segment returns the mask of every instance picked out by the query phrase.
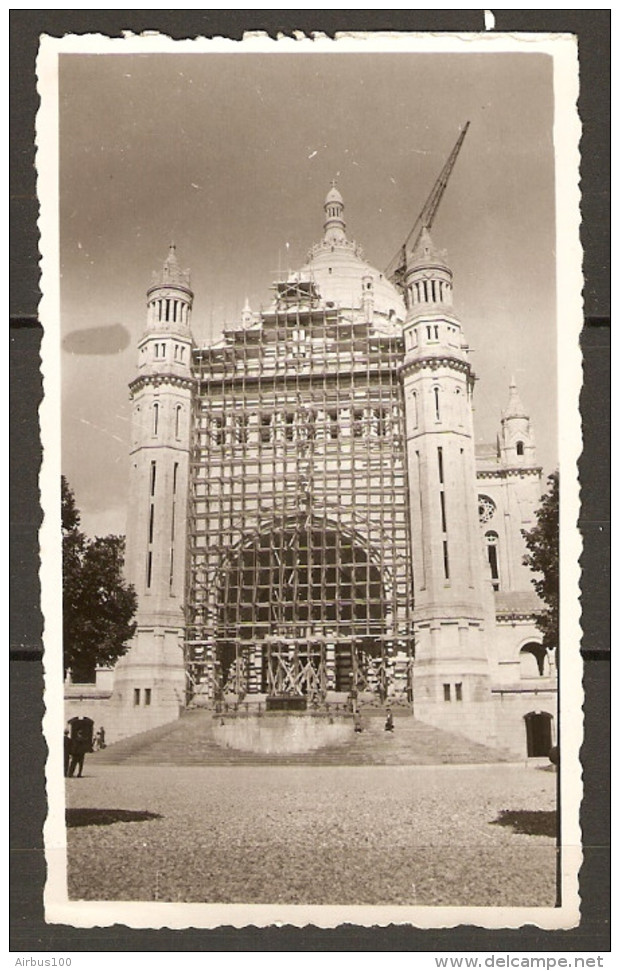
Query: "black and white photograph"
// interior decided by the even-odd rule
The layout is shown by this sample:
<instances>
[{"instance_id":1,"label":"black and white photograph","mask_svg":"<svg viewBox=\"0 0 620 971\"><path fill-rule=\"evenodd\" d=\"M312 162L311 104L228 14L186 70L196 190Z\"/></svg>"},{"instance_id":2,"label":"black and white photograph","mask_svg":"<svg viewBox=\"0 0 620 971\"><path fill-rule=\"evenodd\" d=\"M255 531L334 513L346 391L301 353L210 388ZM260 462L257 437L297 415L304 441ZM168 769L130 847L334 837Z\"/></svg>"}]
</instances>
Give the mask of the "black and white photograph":
<instances>
[{"instance_id":1,"label":"black and white photograph","mask_svg":"<svg viewBox=\"0 0 620 971\"><path fill-rule=\"evenodd\" d=\"M569 35L362 35L174 41L165 37L44 36L38 66L37 166L41 215L43 353L42 600L45 623L47 920L78 926L187 927L357 924L569 928L579 923L581 686L577 461L581 450L579 332L582 325L577 45Z\"/></svg>"}]
</instances>

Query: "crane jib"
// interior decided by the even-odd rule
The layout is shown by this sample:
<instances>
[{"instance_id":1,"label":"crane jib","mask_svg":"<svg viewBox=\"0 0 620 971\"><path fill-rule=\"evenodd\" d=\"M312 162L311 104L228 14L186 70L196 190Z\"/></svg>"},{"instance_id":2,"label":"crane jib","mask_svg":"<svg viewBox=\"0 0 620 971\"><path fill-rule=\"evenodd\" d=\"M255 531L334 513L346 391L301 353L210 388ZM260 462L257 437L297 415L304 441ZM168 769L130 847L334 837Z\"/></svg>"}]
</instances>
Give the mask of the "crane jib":
<instances>
[{"instance_id":1,"label":"crane jib","mask_svg":"<svg viewBox=\"0 0 620 971\"><path fill-rule=\"evenodd\" d=\"M414 237L414 242L410 249L415 250L424 228L430 229L433 223L469 126L471 122L467 121L461 132L426 201L404 243L400 246L398 251L385 270L385 274L397 288L403 288L403 279L406 268L406 258L407 248Z\"/></svg>"}]
</instances>

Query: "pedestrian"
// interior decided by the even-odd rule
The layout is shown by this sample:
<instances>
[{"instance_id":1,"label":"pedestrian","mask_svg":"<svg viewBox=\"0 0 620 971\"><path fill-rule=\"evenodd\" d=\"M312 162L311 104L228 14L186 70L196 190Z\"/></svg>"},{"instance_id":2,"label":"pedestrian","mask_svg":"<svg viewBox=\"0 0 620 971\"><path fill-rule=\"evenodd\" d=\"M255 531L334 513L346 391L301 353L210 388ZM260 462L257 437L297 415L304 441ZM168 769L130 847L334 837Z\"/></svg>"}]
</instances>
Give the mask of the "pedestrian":
<instances>
[{"instance_id":1,"label":"pedestrian","mask_svg":"<svg viewBox=\"0 0 620 971\"><path fill-rule=\"evenodd\" d=\"M363 731L362 724L361 715L359 711L360 710L356 710L354 716L354 733L360 733Z\"/></svg>"},{"instance_id":2,"label":"pedestrian","mask_svg":"<svg viewBox=\"0 0 620 971\"><path fill-rule=\"evenodd\" d=\"M105 749L106 745L105 740L105 731L102 725L96 734L94 745L93 747L95 751L99 751Z\"/></svg>"},{"instance_id":3,"label":"pedestrian","mask_svg":"<svg viewBox=\"0 0 620 971\"><path fill-rule=\"evenodd\" d=\"M93 751L93 721L85 717L80 718L75 717L70 720L71 730L71 755L69 767L69 777L73 777L77 768L77 773L78 777L82 777L85 754Z\"/></svg>"},{"instance_id":4,"label":"pedestrian","mask_svg":"<svg viewBox=\"0 0 620 971\"><path fill-rule=\"evenodd\" d=\"M67 727L64 731L64 776L68 778L71 755L71 738L69 729Z\"/></svg>"},{"instance_id":5,"label":"pedestrian","mask_svg":"<svg viewBox=\"0 0 620 971\"><path fill-rule=\"evenodd\" d=\"M392 732L394 731L394 724L393 717L390 707L387 710L387 715L385 725L385 731Z\"/></svg>"}]
</instances>

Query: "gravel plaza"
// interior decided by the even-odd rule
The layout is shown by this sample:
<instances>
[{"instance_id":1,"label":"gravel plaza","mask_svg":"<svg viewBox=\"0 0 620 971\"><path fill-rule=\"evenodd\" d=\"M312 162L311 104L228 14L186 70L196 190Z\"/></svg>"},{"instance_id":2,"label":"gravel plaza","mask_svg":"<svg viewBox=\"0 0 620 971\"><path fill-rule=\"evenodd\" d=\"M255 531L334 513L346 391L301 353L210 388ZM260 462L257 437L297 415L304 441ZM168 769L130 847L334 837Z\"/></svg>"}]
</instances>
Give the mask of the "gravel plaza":
<instances>
[{"instance_id":1,"label":"gravel plaza","mask_svg":"<svg viewBox=\"0 0 620 971\"><path fill-rule=\"evenodd\" d=\"M511 764L424 766L214 766L104 765L87 758L84 778L67 780L68 887L70 899L263 904L337 904L553 907L556 899L555 774L549 767Z\"/></svg>"}]
</instances>

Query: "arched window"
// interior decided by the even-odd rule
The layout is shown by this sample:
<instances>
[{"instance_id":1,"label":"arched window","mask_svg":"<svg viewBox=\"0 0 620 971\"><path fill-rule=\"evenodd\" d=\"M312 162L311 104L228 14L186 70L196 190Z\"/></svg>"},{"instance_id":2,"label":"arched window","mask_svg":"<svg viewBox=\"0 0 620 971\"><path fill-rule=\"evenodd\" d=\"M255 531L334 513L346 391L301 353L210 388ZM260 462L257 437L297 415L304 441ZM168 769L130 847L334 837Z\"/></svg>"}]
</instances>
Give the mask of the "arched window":
<instances>
[{"instance_id":1,"label":"arched window","mask_svg":"<svg viewBox=\"0 0 620 971\"><path fill-rule=\"evenodd\" d=\"M524 454L524 445L523 441L519 440L516 444L516 452L517 456L523 456Z\"/></svg>"},{"instance_id":2,"label":"arched window","mask_svg":"<svg viewBox=\"0 0 620 971\"><path fill-rule=\"evenodd\" d=\"M179 403L175 409L175 437L178 438L180 437L180 424L182 411L182 407Z\"/></svg>"},{"instance_id":3,"label":"arched window","mask_svg":"<svg viewBox=\"0 0 620 971\"><path fill-rule=\"evenodd\" d=\"M433 389L434 398L435 416L436 421L441 421L440 408L440 389L436 385Z\"/></svg>"},{"instance_id":4,"label":"arched window","mask_svg":"<svg viewBox=\"0 0 620 971\"><path fill-rule=\"evenodd\" d=\"M153 435L158 435L159 415L159 405L156 401L153 405Z\"/></svg>"},{"instance_id":5,"label":"arched window","mask_svg":"<svg viewBox=\"0 0 620 971\"><path fill-rule=\"evenodd\" d=\"M493 588L497 592L500 588L499 568L498 553L498 534L494 531L488 531L485 535L487 550L487 555L490 568Z\"/></svg>"},{"instance_id":6,"label":"arched window","mask_svg":"<svg viewBox=\"0 0 620 971\"><path fill-rule=\"evenodd\" d=\"M523 646L519 652L520 672L521 679L527 679L543 677L548 673L548 663L546 651L542 644L536 642L532 642Z\"/></svg>"}]
</instances>

